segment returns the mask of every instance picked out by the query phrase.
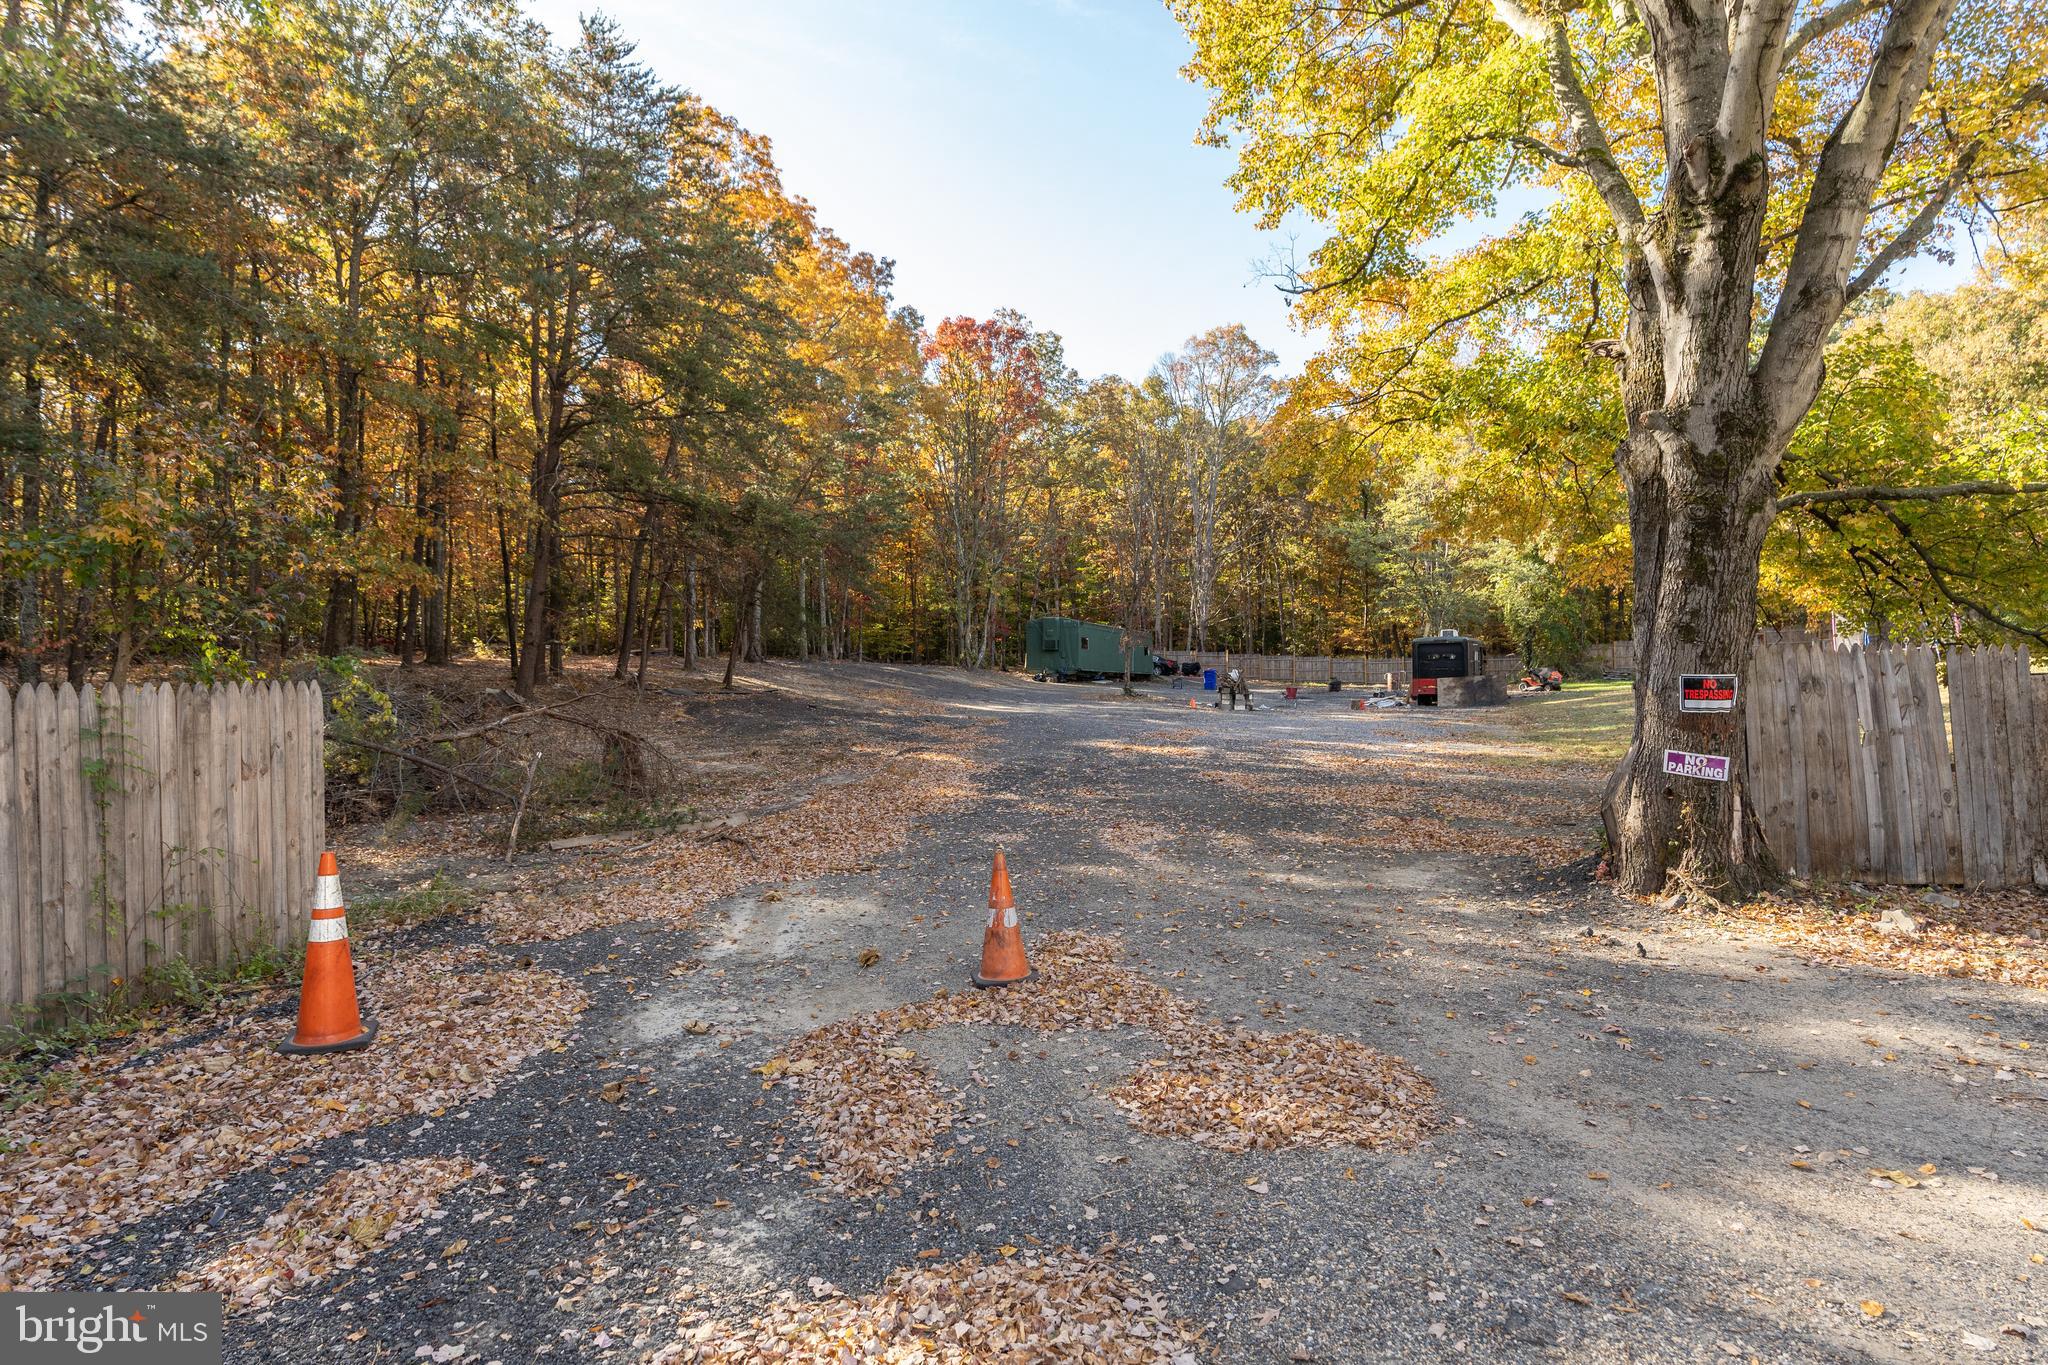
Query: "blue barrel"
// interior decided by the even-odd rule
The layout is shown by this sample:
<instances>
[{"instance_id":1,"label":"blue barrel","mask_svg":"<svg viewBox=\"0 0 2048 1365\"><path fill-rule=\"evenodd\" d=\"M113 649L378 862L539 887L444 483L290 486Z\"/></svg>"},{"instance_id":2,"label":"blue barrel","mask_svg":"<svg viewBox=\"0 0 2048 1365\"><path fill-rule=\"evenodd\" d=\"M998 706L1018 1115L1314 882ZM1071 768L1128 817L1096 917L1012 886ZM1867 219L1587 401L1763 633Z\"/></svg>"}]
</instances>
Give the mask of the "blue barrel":
<instances>
[{"instance_id":1,"label":"blue barrel","mask_svg":"<svg viewBox=\"0 0 2048 1365\"><path fill-rule=\"evenodd\" d=\"M1205 669L1203 675L1203 687L1205 691L1216 691L1218 687L1218 672L1214 669Z\"/></svg>"}]
</instances>

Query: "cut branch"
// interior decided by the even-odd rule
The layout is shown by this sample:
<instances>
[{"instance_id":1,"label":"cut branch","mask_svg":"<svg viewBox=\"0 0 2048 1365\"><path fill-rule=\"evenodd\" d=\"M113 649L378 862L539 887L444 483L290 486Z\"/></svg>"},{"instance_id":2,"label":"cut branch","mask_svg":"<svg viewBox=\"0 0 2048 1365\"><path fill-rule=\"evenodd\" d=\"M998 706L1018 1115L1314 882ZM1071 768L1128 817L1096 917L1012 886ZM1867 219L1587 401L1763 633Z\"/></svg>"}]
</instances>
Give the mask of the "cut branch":
<instances>
[{"instance_id":1,"label":"cut branch","mask_svg":"<svg viewBox=\"0 0 2048 1365\"><path fill-rule=\"evenodd\" d=\"M425 744L453 743L462 740L478 737L521 721L552 715L557 719L570 723L603 730L608 728L570 716L554 714L583 701L591 700L623 688L610 688L603 691L586 693L544 706L528 707L486 723L460 730L444 732L424 737L418 742Z\"/></svg>"},{"instance_id":2,"label":"cut branch","mask_svg":"<svg viewBox=\"0 0 2048 1365\"><path fill-rule=\"evenodd\" d=\"M513 795L504 789L465 774L454 768L418 753L362 739L330 735L330 741L390 756L463 783L504 801L513 801Z\"/></svg>"}]
</instances>

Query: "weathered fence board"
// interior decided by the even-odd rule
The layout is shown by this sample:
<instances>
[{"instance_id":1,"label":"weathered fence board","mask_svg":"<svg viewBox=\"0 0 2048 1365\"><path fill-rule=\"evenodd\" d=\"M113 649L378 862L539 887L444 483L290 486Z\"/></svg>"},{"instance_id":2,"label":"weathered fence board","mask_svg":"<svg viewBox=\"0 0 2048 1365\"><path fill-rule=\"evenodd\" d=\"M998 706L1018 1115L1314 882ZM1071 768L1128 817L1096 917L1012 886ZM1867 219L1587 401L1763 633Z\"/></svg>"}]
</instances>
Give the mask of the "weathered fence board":
<instances>
[{"instance_id":1,"label":"weathered fence board","mask_svg":"<svg viewBox=\"0 0 2048 1365\"><path fill-rule=\"evenodd\" d=\"M2016 648L1938 650L1934 647L1838 648L1804 639L1760 643L1747 682L1748 792L1760 825L1780 863L1796 875L1851 875L1889 883L2007 887L2048 883L2048 676L2031 674L2027 651ZM1945 708L1938 676L1945 667L1948 685Z\"/></svg>"},{"instance_id":2,"label":"weathered fence board","mask_svg":"<svg viewBox=\"0 0 2048 1365\"><path fill-rule=\"evenodd\" d=\"M148 685L105 689L36 686L0 695L0 1005L35 1012L182 957L201 963L227 962L260 946L287 947L303 939L317 856L324 840L322 699L312 683L268 683L201 688Z\"/></svg>"},{"instance_id":3,"label":"weathered fence board","mask_svg":"<svg viewBox=\"0 0 2048 1365\"><path fill-rule=\"evenodd\" d=\"M1397 688L1407 686L1411 659L1407 656L1316 656L1228 653L1220 651L1197 651L1174 656L1193 659L1203 668L1237 667L1249 680L1275 684L1320 685L1334 679L1347 686L1382 686L1391 675ZM1631 642L1624 641L1591 647L1585 666L1600 672L1625 673L1634 668ZM1485 672L1509 678L1523 671L1523 663L1517 654L1489 654Z\"/></svg>"}]
</instances>

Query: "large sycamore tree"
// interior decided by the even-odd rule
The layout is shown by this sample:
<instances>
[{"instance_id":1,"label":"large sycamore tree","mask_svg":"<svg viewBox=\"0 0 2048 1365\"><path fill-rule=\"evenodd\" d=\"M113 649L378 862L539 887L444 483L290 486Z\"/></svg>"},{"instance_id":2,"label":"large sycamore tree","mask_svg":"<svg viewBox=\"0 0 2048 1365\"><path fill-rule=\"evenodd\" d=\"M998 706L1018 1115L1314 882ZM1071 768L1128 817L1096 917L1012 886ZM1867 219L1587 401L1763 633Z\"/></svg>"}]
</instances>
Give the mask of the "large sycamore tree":
<instances>
[{"instance_id":1,"label":"large sycamore tree","mask_svg":"<svg viewBox=\"0 0 2048 1365\"><path fill-rule=\"evenodd\" d=\"M1621 887L1640 894L1661 888L1669 875L1714 891L1755 886L1771 873L1744 791L1742 726L1708 737L1680 722L1677 692L1681 673L1745 670L1754 640L1760 553L1777 512L1816 500L1898 500L1959 490L1842 488L1785 494L1780 461L1821 386L1824 346L1847 308L1899 262L1944 240L1958 214L2024 203L2040 186L2048 27L2036 0L1244 0L1169 0L1196 47L1188 72L1214 89L1205 135L1239 154L1234 186L1271 223L1304 212L1332 230L1295 286L1334 343L1310 378L1380 431L1427 417L1440 396L1422 376L1431 356L1450 370L1489 350L1520 357L1573 356L1611 369L1613 458L1629 504L1636 666L1637 730L1605 803ZM1706 746L1731 754L1729 784L1665 778L1662 751ZM1460 222L1489 217L1508 188L1530 209L1474 240Z\"/></svg>"}]
</instances>

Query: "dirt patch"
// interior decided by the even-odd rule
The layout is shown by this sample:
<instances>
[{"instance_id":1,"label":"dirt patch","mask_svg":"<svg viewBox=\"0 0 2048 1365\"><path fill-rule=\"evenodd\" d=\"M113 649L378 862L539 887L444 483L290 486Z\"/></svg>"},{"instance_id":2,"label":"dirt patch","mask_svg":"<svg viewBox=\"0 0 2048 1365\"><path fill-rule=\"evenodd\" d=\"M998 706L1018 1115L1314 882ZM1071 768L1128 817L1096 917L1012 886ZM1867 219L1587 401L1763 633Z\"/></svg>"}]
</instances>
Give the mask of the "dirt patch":
<instances>
[{"instance_id":1,"label":"dirt patch","mask_svg":"<svg viewBox=\"0 0 2048 1365\"><path fill-rule=\"evenodd\" d=\"M517 942L549 940L633 921L683 924L699 909L752 884L780 885L867 868L880 853L900 846L917 820L975 797L972 759L929 741L888 751L860 745L846 751L848 766L857 765L869 774L854 781L832 781L800 804L719 828L657 838L629 851L633 872L591 885L591 875L559 879L546 891L503 892L486 903L486 915L500 939Z\"/></svg>"}]
</instances>

